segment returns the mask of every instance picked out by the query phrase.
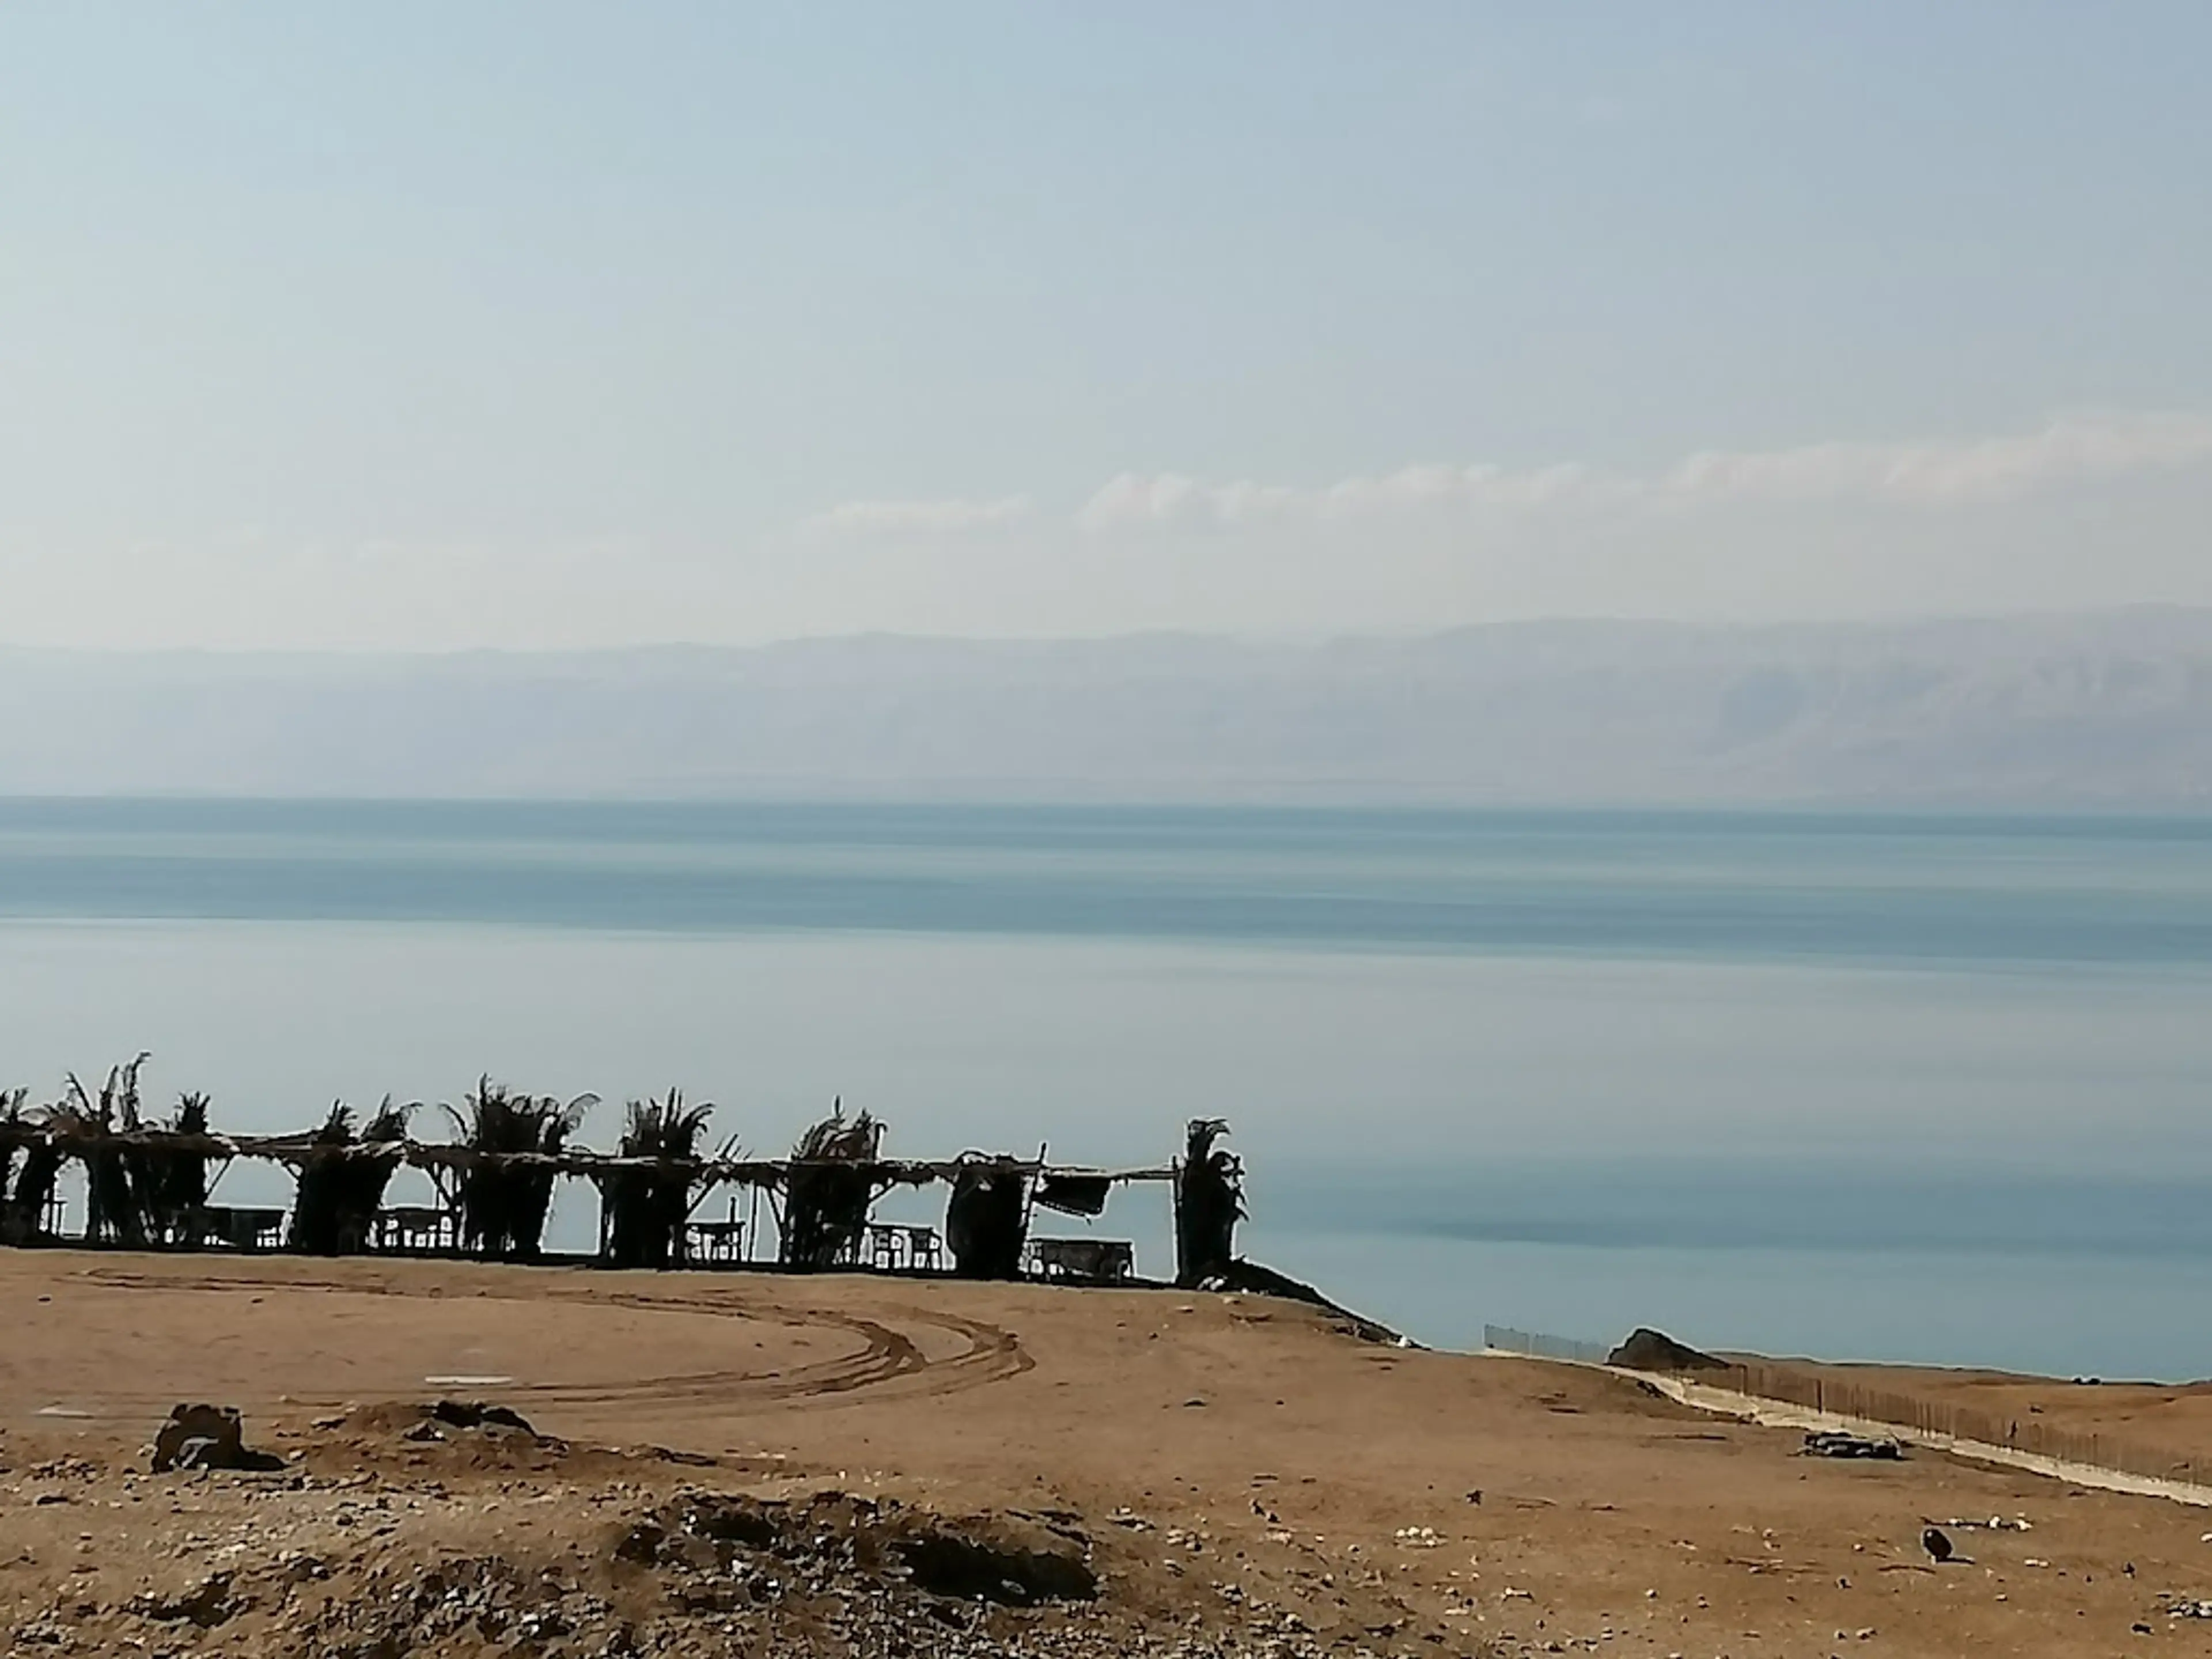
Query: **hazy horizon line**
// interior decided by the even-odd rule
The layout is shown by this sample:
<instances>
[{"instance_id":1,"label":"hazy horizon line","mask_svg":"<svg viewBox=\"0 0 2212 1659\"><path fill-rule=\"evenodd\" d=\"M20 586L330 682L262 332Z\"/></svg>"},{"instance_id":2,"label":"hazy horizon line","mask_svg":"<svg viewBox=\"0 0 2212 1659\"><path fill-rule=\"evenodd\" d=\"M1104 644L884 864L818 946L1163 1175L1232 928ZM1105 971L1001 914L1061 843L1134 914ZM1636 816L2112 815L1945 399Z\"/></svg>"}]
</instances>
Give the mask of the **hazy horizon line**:
<instances>
[{"instance_id":1,"label":"hazy horizon line","mask_svg":"<svg viewBox=\"0 0 2212 1659\"><path fill-rule=\"evenodd\" d=\"M783 635L754 641L714 641L678 638L643 639L623 644L416 647L39 645L0 639L0 654L103 659L229 658L362 660L402 659L447 660L480 658L605 657L656 653L735 654L802 647L876 642L1015 647L1176 641L1306 649L1353 643L1418 642L1481 634L1544 629L1638 629L1686 633L1743 635L1799 631L1845 633L1914 627L2074 622L2156 617L2212 620L2212 606L2178 601L2140 601L2094 606L1883 612L1847 617L1696 617L1621 614L1550 614L1399 629L1373 629L1324 632L1156 628L1096 633L970 634L870 629Z\"/></svg>"}]
</instances>

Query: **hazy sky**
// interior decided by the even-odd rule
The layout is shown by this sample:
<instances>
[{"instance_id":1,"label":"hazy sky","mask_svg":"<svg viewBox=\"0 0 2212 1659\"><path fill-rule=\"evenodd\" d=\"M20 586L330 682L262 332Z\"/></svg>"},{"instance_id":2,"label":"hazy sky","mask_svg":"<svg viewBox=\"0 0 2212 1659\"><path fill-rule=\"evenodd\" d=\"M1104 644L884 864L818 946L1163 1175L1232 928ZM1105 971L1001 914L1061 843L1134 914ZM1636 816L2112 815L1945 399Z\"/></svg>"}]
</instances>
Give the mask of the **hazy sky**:
<instances>
[{"instance_id":1,"label":"hazy sky","mask_svg":"<svg viewBox=\"0 0 2212 1659\"><path fill-rule=\"evenodd\" d=\"M1418 627L1536 614L1772 617L2212 599L2211 5L2179 3L1550 4L642 3L118 4L26 0L0 9L0 641L33 643L437 647L739 640L868 629L1058 635L1164 626L1273 631Z\"/></svg>"}]
</instances>

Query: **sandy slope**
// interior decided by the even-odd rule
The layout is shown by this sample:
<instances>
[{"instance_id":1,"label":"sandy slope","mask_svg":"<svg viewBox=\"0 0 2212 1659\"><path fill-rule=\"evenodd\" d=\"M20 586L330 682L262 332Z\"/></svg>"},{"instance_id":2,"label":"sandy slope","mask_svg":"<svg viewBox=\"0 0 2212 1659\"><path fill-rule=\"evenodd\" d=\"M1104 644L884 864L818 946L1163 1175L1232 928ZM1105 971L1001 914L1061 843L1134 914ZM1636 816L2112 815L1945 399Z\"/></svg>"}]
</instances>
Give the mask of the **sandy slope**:
<instances>
[{"instance_id":1,"label":"sandy slope","mask_svg":"<svg viewBox=\"0 0 2212 1659\"><path fill-rule=\"evenodd\" d=\"M1788 1434L1702 1419L1607 1376L1516 1361L1425 1354L1359 1343L1302 1309L1248 1298L746 1275L631 1275L422 1265L0 1252L0 1623L11 1630L55 1620L117 1642L129 1600L210 1569L214 1550L238 1547L241 1561L309 1535L337 1573L368 1570L314 1486L243 1512L224 1480L126 1476L169 1405L201 1397L242 1406L255 1437L331 1482L365 1474L375 1491L398 1494L374 1547L428 1561L456 1547L451 1505L473 1503L472 1547L596 1549L622 1514L690 1482L750 1489L768 1480L907 1498L948 1510L1078 1516L1109 1555L1123 1610L1162 1623L1188 1604L1218 1610L1221 1583L1288 1609L1346 1651L1576 1650L1704 1655L2122 1652L2149 1641L2212 1649L2212 1626L2168 1623L2156 1593L2212 1594L2212 1548L2202 1512L1920 1455L1901 1466L1808 1461ZM718 1460L714 1466L574 1453L565 1462L487 1461L325 1425L347 1408L444 1394L493 1396L578 1446L659 1447ZM1929 1571L1916 1542L1924 1516L2027 1516L2032 1532L1958 1535L1975 1565ZM276 1618L211 1630L161 1626L155 1647L286 1651ZM1170 1528L1205 1534L1194 1552ZM1125 1507L1150 1527L1115 1526Z\"/></svg>"}]
</instances>

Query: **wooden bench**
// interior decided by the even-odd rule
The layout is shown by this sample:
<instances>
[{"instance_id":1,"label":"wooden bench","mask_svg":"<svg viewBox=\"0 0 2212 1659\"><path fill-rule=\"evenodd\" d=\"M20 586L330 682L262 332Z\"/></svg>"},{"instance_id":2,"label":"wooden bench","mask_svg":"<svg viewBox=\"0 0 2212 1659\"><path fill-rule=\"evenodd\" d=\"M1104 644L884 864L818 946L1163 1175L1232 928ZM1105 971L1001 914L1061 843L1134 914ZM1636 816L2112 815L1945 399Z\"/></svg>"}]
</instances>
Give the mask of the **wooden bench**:
<instances>
[{"instance_id":1,"label":"wooden bench","mask_svg":"<svg viewBox=\"0 0 2212 1659\"><path fill-rule=\"evenodd\" d=\"M871 1223L866 1231L865 1261L868 1267L884 1271L939 1269L943 1266L942 1246L936 1229L927 1226Z\"/></svg>"},{"instance_id":2,"label":"wooden bench","mask_svg":"<svg viewBox=\"0 0 2212 1659\"><path fill-rule=\"evenodd\" d=\"M741 1219L730 1219L688 1222L686 1230L691 1260L710 1263L735 1262L743 1260L743 1243L745 1224Z\"/></svg>"},{"instance_id":3,"label":"wooden bench","mask_svg":"<svg viewBox=\"0 0 2212 1659\"><path fill-rule=\"evenodd\" d=\"M936 1229L927 1226L915 1226L908 1229L908 1267L915 1271L941 1271L945 1264L941 1240Z\"/></svg>"},{"instance_id":4,"label":"wooden bench","mask_svg":"<svg viewBox=\"0 0 2212 1659\"><path fill-rule=\"evenodd\" d=\"M372 1238L372 1249L383 1253L429 1253L459 1249L460 1243L460 1218L455 1212L441 1206L391 1206L378 1211Z\"/></svg>"},{"instance_id":5,"label":"wooden bench","mask_svg":"<svg viewBox=\"0 0 2212 1659\"><path fill-rule=\"evenodd\" d=\"M198 1237L244 1253L279 1247L287 1212L280 1209L220 1206L203 1206L193 1218L191 1229Z\"/></svg>"},{"instance_id":6,"label":"wooden bench","mask_svg":"<svg viewBox=\"0 0 2212 1659\"><path fill-rule=\"evenodd\" d=\"M1133 1273L1133 1245L1130 1241L1068 1237L1048 1237L1032 1240L1028 1247L1034 1274L1050 1281L1113 1285L1127 1281Z\"/></svg>"}]
</instances>

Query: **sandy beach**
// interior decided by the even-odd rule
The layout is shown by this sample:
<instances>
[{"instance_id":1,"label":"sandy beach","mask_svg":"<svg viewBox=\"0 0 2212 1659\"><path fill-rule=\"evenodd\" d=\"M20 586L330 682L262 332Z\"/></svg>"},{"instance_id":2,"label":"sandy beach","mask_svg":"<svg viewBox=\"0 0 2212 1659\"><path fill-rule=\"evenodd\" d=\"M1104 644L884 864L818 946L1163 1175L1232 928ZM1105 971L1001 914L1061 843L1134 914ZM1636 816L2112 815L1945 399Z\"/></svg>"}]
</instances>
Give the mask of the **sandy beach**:
<instances>
[{"instance_id":1,"label":"sandy beach","mask_svg":"<svg viewBox=\"0 0 2212 1659\"><path fill-rule=\"evenodd\" d=\"M1534 1362L1423 1352L1362 1340L1315 1311L1260 1298L744 1273L640 1275L434 1264L184 1259L50 1251L0 1255L0 1612L19 1651L441 1652L718 1651L769 1634L789 1651L1109 1652L1176 1641L1199 1653L2081 1654L2188 1638L2160 1598L2212 1592L2212 1514L1918 1452L1895 1464L1801 1457L1798 1435L1702 1416L1607 1374ZM697 1587L744 1565L638 1558L638 1540L714 1496L798 1504L861 1502L870 1526L1043 1530L1097 1573L1097 1595L1019 1605L926 1595L951 1622L895 1606L874 1634L792 1623L795 1583L732 1610ZM2212 1420L2207 1393L1898 1371L1889 1385L2000 1392L2008 1406L2139 1431L2147 1413L2169 1443ZM237 1406L276 1473L152 1475L146 1448L172 1405L189 1400ZM422 1425L416 1408L443 1397L488 1400L522 1413L541 1438ZM378 1625L380 1606L451 1603L457 1562L510 1586L471 1590L447 1624ZM1962 1562L1932 1569L1917 1540L1926 1521L1998 1516L2029 1529L1954 1529ZM526 1629L499 1597L556 1595L567 1597ZM805 1607L860 1605L830 1574Z\"/></svg>"}]
</instances>

